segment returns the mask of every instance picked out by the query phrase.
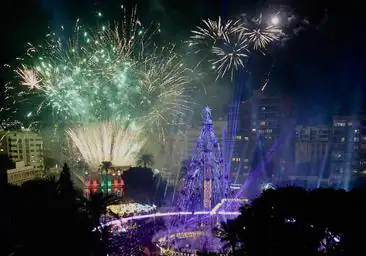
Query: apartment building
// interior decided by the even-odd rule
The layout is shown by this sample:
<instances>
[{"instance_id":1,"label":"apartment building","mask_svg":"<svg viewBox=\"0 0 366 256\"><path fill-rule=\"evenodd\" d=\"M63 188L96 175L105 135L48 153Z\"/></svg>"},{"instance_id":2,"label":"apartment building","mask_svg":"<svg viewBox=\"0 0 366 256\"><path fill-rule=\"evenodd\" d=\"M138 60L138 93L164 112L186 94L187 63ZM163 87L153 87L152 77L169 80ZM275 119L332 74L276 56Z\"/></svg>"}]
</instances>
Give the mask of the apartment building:
<instances>
[{"instance_id":1,"label":"apartment building","mask_svg":"<svg viewBox=\"0 0 366 256\"><path fill-rule=\"evenodd\" d=\"M14 162L18 162L23 161L25 166L31 166L34 170L43 172L44 170L43 142L42 137L36 133L25 129L13 131L6 131L4 130L0 131L0 154L6 155Z\"/></svg>"}]
</instances>

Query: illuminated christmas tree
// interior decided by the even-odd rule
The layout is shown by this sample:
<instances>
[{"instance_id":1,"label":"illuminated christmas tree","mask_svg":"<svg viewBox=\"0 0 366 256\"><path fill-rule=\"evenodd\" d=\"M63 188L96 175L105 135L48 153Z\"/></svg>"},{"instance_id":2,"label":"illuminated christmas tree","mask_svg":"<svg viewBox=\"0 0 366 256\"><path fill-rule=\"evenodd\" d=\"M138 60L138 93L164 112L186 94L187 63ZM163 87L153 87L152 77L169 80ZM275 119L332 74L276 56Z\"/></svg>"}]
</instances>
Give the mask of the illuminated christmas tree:
<instances>
[{"instance_id":1,"label":"illuminated christmas tree","mask_svg":"<svg viewBox=\"0 0 366 256\"><path fill-rule=\"evenodd\" d=\"M214 131L210 108L207 106L202 110L203 125L201 132L197 140L196 148L191 160L185 177L184 178L184 183L178 202L178 209L181 211L188 211L211 210L222 199L228 197L228 181L229 177L224 168L223 160L218 139Z\"/></svg>"}]
</instances>

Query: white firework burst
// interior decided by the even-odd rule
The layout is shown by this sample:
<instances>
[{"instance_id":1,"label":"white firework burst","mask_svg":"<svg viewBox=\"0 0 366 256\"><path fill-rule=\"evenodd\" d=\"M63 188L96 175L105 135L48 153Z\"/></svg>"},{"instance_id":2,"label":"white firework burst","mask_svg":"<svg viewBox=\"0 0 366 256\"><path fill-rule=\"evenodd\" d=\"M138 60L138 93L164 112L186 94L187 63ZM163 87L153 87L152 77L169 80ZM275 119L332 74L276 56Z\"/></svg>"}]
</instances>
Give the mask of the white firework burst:
<instances>
[{"instance_id":1,"label":"white firework burst","mask_svg":"<svg viewBox=\"0 0 366 256\"><path fill-rule=\"evenodd\" d=\"M213 65L213 69L216 70L218 75L217 78L222 78L226 73L230 72L231 76L231 80L233 78L234 72L238 70L239 68L243 68L247 59L249 56L248 44L243 33L236 32L226 36L221 46L215 46L212 48L212 52L217 58L211 61Z\"/></svg>"},{"instance_id":2,"label":"white firework burst","mask_svg":"<svg viewBox=\"0 0 366 256\"><path fill-rule=\"evenodd\" d=\"M219 17L217 21L209 19L207 20L203 20L204 26L200 27L197 27L197 29L192 31L193 35L189 38L192 39L189 41L190 45L207 44L214 44L218 41L225 39L228 35L236 31L237 27L238 21L229 20L225 22Z\"/></svg>"},{"instance_id":3,"label":"white firework burst","mask_svg":"<svg viewBox=\"0 0 366 256\"><path fill-rule=\"evenodd\" d=\"M40 79L38 74L36 70L31 68L26 67L25 65L21 65L21 67L16 70L15 69L16 74L20 77L21 81L21 85L26 86L30 89L39 89L41 88L40 81L41 83L42 79Z\"/></svg>"},{"instance_id":4,"label":"white firework burst","mask_svg":"<svg viewBox=\"0 0 366 256\"><path fill-rule=\"evenodd\" d=\"M269 45L269 44L280 39L280 36L282 32L277 23L273 23L269 24L263 21L262 13L259 17L250 19L247 20L240 25L239 28L247 39L250 46L255 50L259 50L264 51Z\"/></svg>"}]
</instances>

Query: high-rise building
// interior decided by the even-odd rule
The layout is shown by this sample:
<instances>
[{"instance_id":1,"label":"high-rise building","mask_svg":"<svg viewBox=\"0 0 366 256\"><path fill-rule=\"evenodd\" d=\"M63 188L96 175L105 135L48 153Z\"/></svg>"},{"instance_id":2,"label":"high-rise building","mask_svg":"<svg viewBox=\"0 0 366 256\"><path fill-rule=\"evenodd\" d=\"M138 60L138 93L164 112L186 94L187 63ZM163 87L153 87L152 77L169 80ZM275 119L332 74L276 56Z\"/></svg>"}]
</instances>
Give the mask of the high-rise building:
<instances>
[{"instance_id":1,"label":"high-rise building","mask_svg":"<svg viewBox=\"0 0 366 256\"><path fill-rule=\"evenodd\" d=\"M326 167L328 159L328 155L330 154L330 140L331 136L330 131L330 127L325 125L318 126L296 126L295 135L295 163L294 174L299 175L319 176Z\"/></svg>"},{"instance_id":2,"label":"high-rise building","mask_svg":"<svg viewBox=\"0 0 366 256\"><path fill-rule=\"evenodd\" d=\"M331 150L331 130L329 126L325 125L319 125L315 126L296 126L294 140L293 139L294 147L294 164L292 170L287 174L286 181L294 185L303 186L309 188L313 188L319 186L328 186L329 182L328 178L329 174L328 169Z\"/></svg>"},{"instance_id":3,"label":"high-rise building","mask_svg":"<svg viewBox=\"0 0 366 256\"><path fill-rule=\"evenodd\" d=\"M331 171L331 179L340 186L347 189L353 176L357 175L364 167L366 163L363 159L363 152L366 150L362 140L366 134L364 134L365 130L361 129L363 124L361 116L333 116L332 133L332 141L331 164L330 173Z\"/></svg>"},{"instance_id":4,"label":"high-rise building","mask_svg":"<svg viewBox=\"0 0 366 256\"><path fill-rule=\"evenodd\" d=\"M23 161L25 166L31 166L34 170L43 172L44 170L43 142L42 137L36 133L25 129L20 130L12 131L0 131L0 154L6 155L14 162Z\"/></svg>"},{"instance_id":5,"label":"high-rise building","mask_svg":"<svg viewBox=\"0 0 366 256\"><path fill-rule=\"evenodd\" d=\"M267 160L266 171L267 178L272 178L279 177L290 167L286 166L292 161L287 161L291 156L286 154L291 151L286 150L290 145L290 138L293 132L294 122L291 115L292 108L285 99L279 96L268 96L261 94L253 96L249 101L242 102L236 115L232 114L238 106L229 106L229 116L228 120L229 130L226 143L232 151L230 152L232 177L239 183L248 175L249 171L258 168L253 161L254 153L258 151L258 142L261 141L263 153L259 155L266 156L273 152ZM237 123L236 127L233 125Z\"/></svg>"}]
</instances>

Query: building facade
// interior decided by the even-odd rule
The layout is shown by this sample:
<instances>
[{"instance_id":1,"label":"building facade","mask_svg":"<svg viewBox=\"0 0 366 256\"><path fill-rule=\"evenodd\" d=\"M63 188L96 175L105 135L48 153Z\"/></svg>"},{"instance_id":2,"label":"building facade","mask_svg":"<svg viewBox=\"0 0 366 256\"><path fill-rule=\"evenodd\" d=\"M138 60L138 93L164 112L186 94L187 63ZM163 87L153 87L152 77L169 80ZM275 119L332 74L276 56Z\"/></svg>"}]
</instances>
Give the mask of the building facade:
<instances>
[{"instance_id":1,"label":"building facade","mask_svg":"<svg viewBox=\"0 0 366 256\"><path fill-rule=\"evenodd\" d=\"M31 166L35 171L39 171L43 172L44 170L43 142L42 137L36 133L25 129L20 130L12 131L0 131L0 154L6 155L14 162L24 161L25 166Z\"/></svg>"},{"instance_id":2,"label":"building facade","mask_svg":"<svg viewBox=\"0 0 366 256\"><path fill-rule=\"evenodd\" d=\"M331 130L329 126L323 125L317 126L296 126L295 133L295 151L294 164L295 162L294 174L301 175L318 176L327 167L328 157L330 153L330 146Z\"/></svg>"},{"instance_id":3,"label":"building facade","mask_svg":"<svg viewBox=\"0 0 366 256\"><path fill-rule=\"evenodd\" d=\"M7 180L9 184L16 185L21 185L25 182L32 180L41 178L43 177L43 173L40 169L36 169L32 166L26 166L23 160L15 163L15 167L16 168L7 170Z\"/></svg>"},{"instance_id":4,"label":"building facade","mask_svg":"<svg viewBox=\"0 0 366 256\"><path fill-rule=\"evenodd\" d=\"M318 125L316 126L296 126L294 138L294 163L292 171L288 173L287 180L291 183L289 184L297 185L309 188L314 188L320 186L328 186L329 170L329 162L331 151L331 127L327 125Z\"/></svg>"},{"instance_id":5,"label":"building facade","mask_svg":"<svg viewBox=\"0 0 366 256\"><path fill-rule=\"evenodd\" d=\"M366 162L364 158L365 154L364 153L366 149L365 145L366 143L364 124L363 117L357 116L334 116L332 124L332 142L331 165L330 171L333 182L346 189L348 189L349 184L353 178L358 176L362 172L365 167Z\"/></svg>"},{"instance_id":6,"label":"building facade","mask_svg":"<svg viewBox=\"0 0 366 256\"><path fill-rule=\"evenodd\" d=\"M289 147L291 147L291 136L293 132L294 122L291 111L291 105L282 96L268 96L261 94L253 96L249 101L242 102L239 110L236 115L232 114L237 106L230 106L228 110L229 112L228 124L230 133L228 133L226 144L229 149L229 156L231 159L231 166L232 178L237 183L242 183L245 179L250 171L256 169L258 164L254 159L259 150L263 151L261 155L266 159L265 173L266 179L276 179L281 177L292 162L288 160L292 155L286 155L290 152ZM260 149L257 145L261 145Z\"/></svg>"}]
</instances>

